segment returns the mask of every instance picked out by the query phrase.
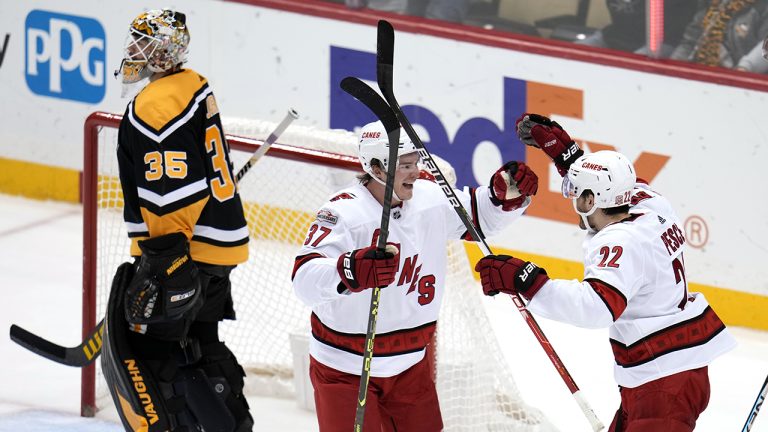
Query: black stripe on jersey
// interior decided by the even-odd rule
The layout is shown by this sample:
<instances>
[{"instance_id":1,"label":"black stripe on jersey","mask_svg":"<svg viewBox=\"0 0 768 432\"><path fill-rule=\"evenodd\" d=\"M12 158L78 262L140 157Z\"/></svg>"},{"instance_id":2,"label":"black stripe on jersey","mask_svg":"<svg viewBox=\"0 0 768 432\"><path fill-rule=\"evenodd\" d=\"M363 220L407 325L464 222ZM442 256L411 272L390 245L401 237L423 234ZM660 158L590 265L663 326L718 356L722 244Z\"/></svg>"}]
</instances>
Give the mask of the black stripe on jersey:
<instances>
[{"instance_id":1,"label":"black stripe on jersey","mask_svg":"<svg viewBox=\"0 0 768 432\"><path fill-rule=\"evenodd\" d=\"M141 207L146 209L156 215L161 216L177 211L208 197L210 193L209 188L205 188L193 194L168 204L161 206L155 204L143 198L139 197L139 202Z\"/></svg>"},{"instance_id":2,"label":"black stripe on jersey","mask_svg":"<svg viewBox=\"0 0 768 432\"><path fill-rule=\"evenodd\" d=\"M484 240L485 236L480 226L479 216L476 193L476 188L470 188L470 207L472 219L472 222L481 238ZM474 240L467 229L461 237L461 239L468 241L474 241Z\"/></svg>"},{"instance_id":3,"label":"black stripe on jersey","mask_svg":"<svg viewBox=\"0 0 768 432\"><path fill-rule=\"evenodd\" d=\"M206 83L193 94L187 106L176 116L166 123L163 127L158 130L154 128L145 122L135 113L136 109L136 98L131 103L133 108L128 112L133 116L131 118L148 130L160 135L173 126L192 111L196 110L200 102L196 99L209 88L208 84Z\"/></svg>"},{"instance_id":4,"label":"black stripe on jersey","mask_svg":"<svg viewBox=\"0 0 768 432\"><path fill-rule=\"evenodd\" d=\"M129 232L128 235L129 238L142 237L149 237L149 232L147 231L143 231L139 232Z\"/></svg>"},{"instance_id":5,"label":"black stripe on jersey","mask_svg":"<svg viewBox=\"0 0 768 432\"><path fill-rule=\"evenodd\" d=\"M221 247L231 247L246 244L249 242L249 237L244 237L243 239L232 241L226 241L216 240L209 237L205 237L196 235L193 235L192 240L195 241Z\"/></svg>"},{"instance_id":6,"label":"black stripe on jersey","mask_svg":"<svg viewBox=\"0 0 768 432\"><path fill-rule=\"evenodd\" d=\"M625 345L618 341L610 339L611 345L617 365L626 368L638 366L650 362L657 358L670 353L706 344L725 329L725 325L711 308L711 306L707 306L701 314L685 321L674 324L650 334L629 345Z\"/></svg>"},{"instance_id":7,"label":"black stripe on jersey","mask_svg":"<svg viewBox=\"0 0 768 432\"><path fill-rule=\"evenodd\" d=\"M305 264L313 259L318 258L323 258L324 255L317 253L308 253L310 254L301 255L296 257L295 260L291 277L291 280L293 280L299 268Z\"/></svg>"}]
</instances>

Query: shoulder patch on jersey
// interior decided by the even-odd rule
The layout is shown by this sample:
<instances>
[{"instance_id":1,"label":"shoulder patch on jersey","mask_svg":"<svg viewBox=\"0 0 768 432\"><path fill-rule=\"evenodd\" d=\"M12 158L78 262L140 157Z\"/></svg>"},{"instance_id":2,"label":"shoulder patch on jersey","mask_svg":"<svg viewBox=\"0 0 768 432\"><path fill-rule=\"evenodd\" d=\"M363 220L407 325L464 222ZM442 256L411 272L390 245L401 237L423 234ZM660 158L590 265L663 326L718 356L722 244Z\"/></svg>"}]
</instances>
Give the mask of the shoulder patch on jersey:
<instances>
[{"instance_id":1,"label":"shoulder patch on jersey","mask_svg":"<svg viewBox=\"0 0 768 432\"><path fill-rule=\"evenodd\" d=\"M345 192L339 194L335 196L330 199L330 202L347 199L353 199L357 197L354 194Z\"/></svg>"},{"instance_id":2,"label":"shoulder patch on jersey","mask_svg":"<svg viewBox=\"0 0 768 432\"><path fill-rule=\"evenodd\" d=\"M193 71L187 69L164 77L148 84L136 97L134 101L134 114L137 119L156 132L160 132L167 127L179 120L191 109L193 104L199 103L198 97L208 88L207 80Z\"/></svg>"},{"instance_id":3,"label":"shoulder patch on jersey","mask_svg":"<svg viewBox=\"0 0 768 432\"><path fill-rule=\"evenodd\" d=\"M215 98L213 94L209 94L206 98L206 118L209 119L219 113L219 109L216 102Z\"/></svg>"},{"instance_id":4,"label":"shoulder patch on jersey","mask_svg":"<svg viewBox=\"0 0 768 432\"><path fill-rule=\"evenodd\" d=\"M338 222L338 217L334 213L327 209L322 209L317 212L316 219L319 221L324 221L334 225Z\"/></svg>"}]
</instances>

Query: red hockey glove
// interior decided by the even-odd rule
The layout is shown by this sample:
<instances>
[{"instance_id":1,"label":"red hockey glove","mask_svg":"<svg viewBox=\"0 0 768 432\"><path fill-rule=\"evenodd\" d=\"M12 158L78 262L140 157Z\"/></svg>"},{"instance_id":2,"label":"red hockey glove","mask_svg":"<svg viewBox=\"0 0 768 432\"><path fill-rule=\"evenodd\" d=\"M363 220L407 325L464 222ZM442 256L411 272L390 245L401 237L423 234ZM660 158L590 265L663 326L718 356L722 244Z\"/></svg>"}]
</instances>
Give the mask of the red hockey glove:
<instances>
[{"instance_id":1,"label":"red hockey glove","mask_svg":"<svg viewBox=\"0 0 768 432\"><path fill-rule=\"evenodd\" d=\"M506 255L488 255L480 260L476 265L475 270L480 273L483 290L486 295L493 296L501 292L509 294L519 293L529 301L549 279L545 270L530 262L526 262L514 257Z\"/></svg>"},{"instance_id":2,"label":"red hockey glove","mask_svg":"<svg viewBox=\"0 0 768 432\"><path fill-rule=\"evenodd\" d=\"M524 202L526 197L536 194L538 187L538 177L528 166L521 162L510 161L497 170L491 178L490 184L491 194L491 200L495 206L501 205L504 211L511 211L519 208Z\"/></svg>"},{"instance_id":3,"label":"red hockey glove","mask_svg":"<svg viewBox=\"0 0 768 432\"><path fill-rule=\"evenodd\" d=\"M375 246L354 250L340 256L337 262L337 270L341 278L341 285L346 289L352 292L359 292L370 288L387 286L393 282L399 267L399 250L393 244L387 244L385 251L379 251Z\"/></svg>"},{"instance_id":4,"label":"red hockey glove","mask_svg":"<svg viewBox=\"0 0 768 432\"><path fill-rule=\"evenodd\" d=\"M527 145L542 149L554 162L561 176L565 176L571 164L584 153L559 124L544 116L530 113L526 113L516 120L516 126L518 136L523 143Z\"/></svg>"}]
</instances>

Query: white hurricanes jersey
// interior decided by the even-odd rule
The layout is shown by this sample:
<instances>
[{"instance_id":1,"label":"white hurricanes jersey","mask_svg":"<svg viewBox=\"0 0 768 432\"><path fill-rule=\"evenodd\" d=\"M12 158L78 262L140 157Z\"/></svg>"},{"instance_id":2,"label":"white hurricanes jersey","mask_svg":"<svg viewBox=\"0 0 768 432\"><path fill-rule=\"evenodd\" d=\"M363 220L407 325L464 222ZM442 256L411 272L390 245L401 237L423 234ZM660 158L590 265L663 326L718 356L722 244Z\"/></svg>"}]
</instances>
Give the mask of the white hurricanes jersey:
<instances>
[{"instance_id":1,"label":"white hurricanes jersey","mask_svg":"<svg viewBox=\"0 0 768 432\"><path fill-rule=\"evenodd\" d=\"M712 360L735 346L735 341L701 293L688 293L684 257L685 238L681 223L668 200L651 190L644 184L638 183L635 188L629 218L605 227L598 232L588 234L584 242L585 256L584 281L549 280L528 304L528 310L545 317L587 328L610 327L609 334L615 361L614 376L619 385L632 388L662 377L708 365Z\"/></svg>"},{"instance_id":2,"label":"white hurricanes jersey","mask_svg":"<svg viewBox=\"0 0 768 432\"><path fill-rule=\"evenodd\" d=\"M425 180L417 180L414 185L413 197L391 211L388 242L396 244L400 252L399 268L394 282L381 290L371 376L388 377L404 371L422 359L434 333L445 284L448 241L465 238L467 231L438 184ZM312 308L310 353L317 361L342 372L360 375L364 341L366 335L372 290L368 289L358 293L339 293L338 288L341 280L337 270L337 257L349 251L375 245L381 221L382 206L363 185L357 184L339 192L319 210L294 265L293 286L298 297ZM525 207L508 213L493 205L487 187L455 192L482 233L490 236L522 214Z\"/></svg>"}]
</instances>

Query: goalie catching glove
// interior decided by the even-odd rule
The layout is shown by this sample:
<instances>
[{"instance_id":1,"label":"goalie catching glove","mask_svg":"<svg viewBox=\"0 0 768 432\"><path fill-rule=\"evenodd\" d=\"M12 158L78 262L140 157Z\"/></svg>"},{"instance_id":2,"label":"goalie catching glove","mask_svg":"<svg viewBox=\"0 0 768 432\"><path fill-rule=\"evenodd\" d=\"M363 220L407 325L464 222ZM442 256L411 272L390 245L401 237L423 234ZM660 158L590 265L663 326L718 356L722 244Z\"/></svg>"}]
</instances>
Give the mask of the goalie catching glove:
<instances>
[{"instance_id":1,"label":"goalie catching glove","mask_svg":"<svg viewBox=\"0 0 768 432\"><path fill-rule=\"evenodd\" d=\"M186 236L182 233L173 233L137 242L143 254L136 265L136 272L126 290L125 297L125 319L132 324L148 324L174 321L193 314L202 305L201 288L198 270L190 255Z\"/></svg>"},{"instance_id":2,"label":"goalie catching glove","mask_svg":"<svg viewBox=\"0 0 768 432\"><path fill-rule=\"evenodd\" d=\"M387 244L385 249L381 251L375 246L354 250L341 255L337 262L337 270L341 278L341 282L337 292L342 293L347 290L354 292L358 292L375 287L384 287L394 282L396 274L399 268L399 250L394 244Z\"/></svg>"},{"instance_id":3,"label":"goalie catching glove","mask_svg":"<svg viewBox=\"0 0 768 432\"><path fill-rule=\"evenodd\" d=\"M549 279L545 270L530 262L506 255L488 255L480 260L475 267L475 271L479 272L484 293L489 296L494 296L500 292L512 295L518 293L530 301L534 296Z\"/></svg>"},{"instance_id":4,"label":"goalie catching glove","mask_svg":"<svg viewBox=\"0 0 768 432\"><path fill-rule=\"evenodd\" d=\"M544 151L553 161L560 175L565 177L571 164L584 153L558 123L544 116L530 113L526 113L516 120L516 127L518 136L524 144L538 148Z\"/></svg>"},{"instance_id":5,"label":"goalie catching glove","mask_svg":"<svg viewBox=\"0 0 768 432\"><path fill-rule=\"evenodd\" d=\"M495 172L490 181L491 197L493 204L497 206L501 205L504 211L511 211L520 208L524 203L526 197L536 194L538 187L538 177L528 166L521 162L512 161L505 164Z\"/></svg>"}]
</instances>

